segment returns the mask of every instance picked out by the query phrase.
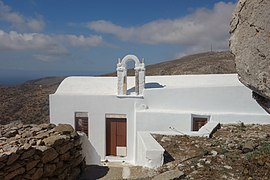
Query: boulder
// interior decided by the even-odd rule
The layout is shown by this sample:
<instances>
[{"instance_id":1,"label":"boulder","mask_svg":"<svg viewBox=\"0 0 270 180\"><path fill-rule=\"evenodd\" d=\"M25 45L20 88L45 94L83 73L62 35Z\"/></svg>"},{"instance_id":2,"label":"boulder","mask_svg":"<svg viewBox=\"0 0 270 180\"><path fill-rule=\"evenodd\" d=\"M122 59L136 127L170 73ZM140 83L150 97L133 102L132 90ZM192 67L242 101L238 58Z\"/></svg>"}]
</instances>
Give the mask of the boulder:
<instances>
[{"instance_id":1,"label":"boulder","mask_svg":"<svg viewBox=\"0 0 270 180\"><path fill-rule=\"evenodd\" d=\"M231 27L230 31L231 35L230 40L230 47L231 51L235 56L236 67L239 78L242 83L257 93L269 100L270 98L270 32L270 0L239 0L233 15L231 22Z\"/></svg>"}]
</instances>

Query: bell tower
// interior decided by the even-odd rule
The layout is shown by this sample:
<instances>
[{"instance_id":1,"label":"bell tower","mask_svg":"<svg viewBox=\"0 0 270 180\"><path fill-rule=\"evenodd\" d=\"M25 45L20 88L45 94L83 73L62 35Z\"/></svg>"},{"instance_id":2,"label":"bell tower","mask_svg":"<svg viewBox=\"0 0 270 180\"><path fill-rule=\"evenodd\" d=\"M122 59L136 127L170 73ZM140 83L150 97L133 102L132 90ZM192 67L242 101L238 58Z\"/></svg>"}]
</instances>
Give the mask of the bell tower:
<instances>
[{"instance_id":1,"label":"bell tower","mask_svg":"<svg viewBox=\"0 0 270 180\"><path fill-rule=\"evenodd\" d=\"M142 95L143 93L145 82L145 69L144 60L143 58L141 63L138 58L134 55L127 55L121 60L122 59L118 59L117 70L117 75L118 81L117 86L117 95L127 95L127 62L130 61L134 61L135 63L135 69L134 67L135 73L135 91L136 95Z\"/></svg>"}]
</instances>

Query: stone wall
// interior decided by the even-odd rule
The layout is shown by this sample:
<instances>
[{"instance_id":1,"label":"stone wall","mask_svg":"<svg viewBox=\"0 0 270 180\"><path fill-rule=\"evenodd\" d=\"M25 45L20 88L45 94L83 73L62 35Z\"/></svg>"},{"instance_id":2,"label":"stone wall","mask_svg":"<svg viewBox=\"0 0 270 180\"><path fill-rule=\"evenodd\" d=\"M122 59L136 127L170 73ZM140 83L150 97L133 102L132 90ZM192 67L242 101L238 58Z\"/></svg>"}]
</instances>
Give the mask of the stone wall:
<instances>
[{"instance_id":1,"label":"stone wall","mask_svg":"<svg viewBox=\"0 0 270 180\"><path fill-rule=\"evenodd\" d=\"M80 174L85 163L82 154L81 141L79 136L72 126L65 124L61 124L57 126L53 124L29 125L18 124L14 125L8 124L10 125L0 126L0 179L6 180L13 179L76 179Z\"/></svg>"}]
</instances>

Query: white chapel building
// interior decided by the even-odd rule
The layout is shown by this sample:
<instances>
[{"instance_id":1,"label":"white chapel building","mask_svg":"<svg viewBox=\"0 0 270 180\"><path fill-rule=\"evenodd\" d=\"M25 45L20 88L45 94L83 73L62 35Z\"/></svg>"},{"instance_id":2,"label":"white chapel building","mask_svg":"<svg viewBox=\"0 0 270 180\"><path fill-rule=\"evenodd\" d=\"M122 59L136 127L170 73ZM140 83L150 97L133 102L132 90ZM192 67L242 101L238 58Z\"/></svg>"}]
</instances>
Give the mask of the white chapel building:
<instances>
[{"instance_id":1,"label":"white chapel building","mask_svg":"<svg viewBox=\"0 0 270 180\"><path fill-rule=\"evenodd\" d=\"M50 119L51 123L67 123L72 125L76 130L85 132L87 138L83 145L86 152L86 164L98 164L102 161L124 161L133 164L149 167L158 167L162 165L164 149L159 145L151 135L150 133L183 135L182 134L203 136L208 135L218 123L270 123L270 115L261 108L252 97L251 91L239 82L237 74L186 75L162 76L145 76L145 66L143 60L141 62L135 55L127 55L117 63L117 77L68 77L60 84L56 92L50 95ZM135 77L127 77L127 61L135 61Z\"/></svg>"}]
</instances>

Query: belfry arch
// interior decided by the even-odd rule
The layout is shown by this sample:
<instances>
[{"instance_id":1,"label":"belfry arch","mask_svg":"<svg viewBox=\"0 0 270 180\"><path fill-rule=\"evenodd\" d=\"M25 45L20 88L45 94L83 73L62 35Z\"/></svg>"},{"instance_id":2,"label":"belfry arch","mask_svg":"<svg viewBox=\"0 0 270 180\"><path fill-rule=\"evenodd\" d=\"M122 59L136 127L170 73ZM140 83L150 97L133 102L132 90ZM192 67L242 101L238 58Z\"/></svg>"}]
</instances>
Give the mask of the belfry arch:
<instances>
[{"instance_id":1,"label":"belfry arch","mask_svg":"<svg viewBox=\"0 0 270 180\"><path fill-rule=\"evenodd\" d=\"M142 95L145 83L145 66L143 61L143 59L141 63L138 58L134 55L127 55L121 60L120 58L118 61L117 68L118 86L117 95L127 95L127 62L132 61L136 62L135 63L135 69L134 67L135 75L135 91L136 95Z\"/></svg>"}]
</instances>

